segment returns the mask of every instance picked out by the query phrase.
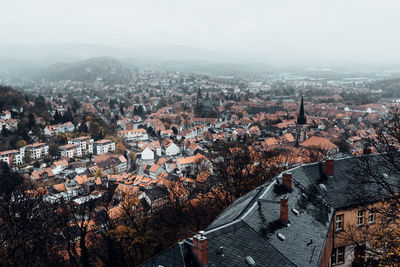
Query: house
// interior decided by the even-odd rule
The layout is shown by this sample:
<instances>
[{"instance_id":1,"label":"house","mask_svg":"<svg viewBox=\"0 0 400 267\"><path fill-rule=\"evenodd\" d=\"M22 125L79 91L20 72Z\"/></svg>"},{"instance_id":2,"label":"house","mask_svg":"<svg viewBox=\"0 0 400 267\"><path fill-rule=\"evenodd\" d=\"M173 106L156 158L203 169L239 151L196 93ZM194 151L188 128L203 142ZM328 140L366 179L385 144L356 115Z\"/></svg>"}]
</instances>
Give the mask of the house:
<instances>
[{"instance_id":1,"label":"house","mask_svg":"<svg viewBox=\"0 0 400 267\"><path fill-rule=\"evenodd\" d=\"M152 161L154 160L154 156L155 154L153 150L148 146L144 146L141 154L141 159L144 161Z\"/></svg>"},{"instance_id":2,"label":"house","mask_svg":"<svg viewBox=\"0 0 400 267\"><path fill-rule=\"evenodd\" d=\"M21 165L23 162L23 157L18 150L7 150L9 151L4 151L0 152L0 161L6 162L9 166L14 165Z\"/></svg>"},{"instance_id":3,"label":"house","mask_svg":"<svg viewBox=\"0 0 400 267\"><path fill-rule=\"evenodd\" d=\"M192 156L180 158L177 159L177 166L180 171L182 171L189 167L193 167L204 159L204 156L200 154L196 154L195 156Z\"/></svg>"},{"instance_id":4,"label":"house","mask_svg":"<svg viewBox=\"0 0 400 267\"><path fill-rule=\"evenodd\" d=\"M156 155L160 156L162 155L161 152L161 146L159 141L154 141L152 142L151 142L148 144L149 148L150 146L152 150L155 151Z\"/></svg>"},{"instance_id":5,"label":"house","mask_svg":"<svg viewBox=\"0 0 400 267\"><path fill-rule=\"evenodd\" d=\"M170 139L165 139L162 144L166 155L169 156L173 156L177 155L181 152L179 147Z\"/></svg>"},{"instance_id":6,"label":"house","mask_svg":"<svg viewBox=\"0 0 400 267\"><path fill-rule=\"evenodd\" d=\"M310 184L306 174L299 167L291 173L286 173L271 180L262 186L237 199L226 209L203 231L191 238L186 239L144 263L142 266L154 266L163 265L166 261L172 266L307 266L329 267L333 242L332 235L332 228L333 210L323 196L322 192L310 190L315 187ZM297 181L292 183L292 176Z\"/></svg>"},{"instance_id":7,"label":"house","mask_svg":"<svg viewBox=\"0 0 400 267\"><path fill-rule=\"evenodd\" d=\"M338 153L339 149L337 145L333 144L329 139L322 137L316 136L312 136L303 142L299 144L301 147L305 147L311 149L319 149L326 152L328 155L332 155L336 153Z\"/></svg>"},{"instance_id":8,"label":"house","mask_svg":"<svg viewBox=\"0 0 400 267\"><path fill-rule=\"evenodd\" d=\"M67 133L74 132L75 128L74 124L71 122L67 122L63 124L52 125L46 126L44 130L44 134L50 137L54 137L56 135L60 133Z\"/></svg>"},{"instance_id":9,"label":"house","mask_svg":"<svg viewBox=\"0 0 400 267\"><path fill-rule=\"evenodd\" d=\"M132 142L145 141L149 139L147 131L145 129L139 128L141 129L126 130L118 131L118 136L120 136L127 142Z\"/></svg>"},{"instance_id":10,"label":"house","mask_svg":"<svg viewBox=\"0 0 400 267\"><path fill-rule=\"evenodd\" d=\"M68 144L77 144L80 146L82 153L82 154L86 155L87 154L93 154L93 146L94 140L92 139L88 136L82 136L80 137L74 138L68 141Z\"/></svg>"},{"instance_id":11,"label":"house","mask_svg":"<svg viewBox=\"0 0 400 267\"><path fill-rule=\"evenodd\" d=\"M0 115L0 119L5 120L11 119L11 112L7 110L5 110L1 112Z\"/></svg>"},{"instance_id":12,"label":"house","mask_svg":"<svg viewBox=\"0 0 400 267\"><path fill-rule=\"evenodd\" d=\"M165 171L161 166L157 164L154 164L149 168L148 173L150 177L151 178L156 179L161 172L165 172Z\"/></svg>"},{"instance_id":13,"label":"house","mask_svg":"<svg viewBox=\"0 0 400 267\"><path fill-rule=\"evenodd\" d=\"M108 154L106 153L113 152L115 149L115 142L105 139L104 139L94 142L93 149L95 155Z\"/></svg>"},{"instance_id":14,"label":"house","mask_svg":"<svg viewBox=\"0 0 400 267\"><path fill-rule=\"evenodd\" d=\"M354 183L362 174L353 170L367 160L372 168L376 169L380 172L386 169L384 156L375 154L339 159L302 165L285 172L236 200L226 209L203 231L191 238L186 239L144 263L143 266L155 266L167 261L173 266L246 266L243 262L250 266L352 266L355 259L367 260L369 256L362 246L356 247L352 240L345 238L352 229L368 229L373 232L379 219L386 221L392 219L375 216L374 207L391 195L383 191L374 197L363 199L358 196L367 190L372 189L377 185L367 183L361 187ZM389 184L398 180L398 175L390 176L384 173L383 177L389 180ZM363 234L354 237L359 244L365 243Z\"/></svg>"},{"instance_id":15,"label":"house","mask_svg":"<svg viewBox=\"0 0 400 267\"><path fill-rule=\"evenodd\" d=\"M71 143L72 144L67 144L59 147L61 157L70 157L68 158L81 157L82 155L82 150L80 145Z\"/></svg>"},{"instance_id":16,"label":"house","mask_svg":"<svg viewBox=\"0 0 400 267\"><path fill-rule=\"evenodd\" d=\"M55 175L56 175L60 174L63 170L67 168L68 166L69 165L67 160L65 159L64 159L57 161L53 162L52 167L51 165L52 171Z\"/></svg>"},{"instance_id":17,"label":"house","mask_svg":"<svg viewBox=\"0 0 400 267\"><path fill-rule=\"evenodd\" d=\"M47 144L43 143L35 143L26 146L20 149L20 153L22 154L23 158L25 154L29 156L31 159L36 160L34 159L39 159L47 155L48 155L49 147Z\"/></svg>"},{"instance_id":18,"label":"house","mask_svg":"<svg viewBox=\"0 0 400 267\"><path fill-rule=\"evenodd\" d=\"M110 174L119 174L127 171L127 162L126 158L122 155L103 155L99 156L95 156L95 163L97 168L101 168L103 172L105 175Z\"/></svg>"},{"instance_id":19,"label":"house","mask_svg":"<svg viewBox=\"0 0 400 267\"><path fill-rule=\"evenodd\" d=\"M145 199L145 200L151 208L153 210L157 209L163 206L169 202L169 193L167 189L163 187L159 186L153 188L145 189L141 196L140 195L139 199Z\"/></svg>"}]
</instances>

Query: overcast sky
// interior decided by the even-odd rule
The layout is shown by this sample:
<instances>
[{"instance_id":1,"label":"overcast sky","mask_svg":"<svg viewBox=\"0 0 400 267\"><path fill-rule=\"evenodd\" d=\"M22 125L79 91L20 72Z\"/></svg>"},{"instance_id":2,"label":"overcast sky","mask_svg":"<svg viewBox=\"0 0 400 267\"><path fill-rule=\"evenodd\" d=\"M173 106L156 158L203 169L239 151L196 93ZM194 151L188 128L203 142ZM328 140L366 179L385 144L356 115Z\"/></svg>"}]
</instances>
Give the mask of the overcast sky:
<instances>
[{"instance_id":1,"label":"overcast sky","mask_svg":"<svg viewBox=\"0 0 400 267\"><path fill-rule=\"evenodd\" d=\"M221 51L228 50L263 59L284 60L292 60L369 61L391 61L400 60L400 1L395 0L209 0L23 0L0 0L0 44L6 45L21 44L43 44L76 43L104 44L113 46L184 45Z\"/></svg>"}]
</instances>

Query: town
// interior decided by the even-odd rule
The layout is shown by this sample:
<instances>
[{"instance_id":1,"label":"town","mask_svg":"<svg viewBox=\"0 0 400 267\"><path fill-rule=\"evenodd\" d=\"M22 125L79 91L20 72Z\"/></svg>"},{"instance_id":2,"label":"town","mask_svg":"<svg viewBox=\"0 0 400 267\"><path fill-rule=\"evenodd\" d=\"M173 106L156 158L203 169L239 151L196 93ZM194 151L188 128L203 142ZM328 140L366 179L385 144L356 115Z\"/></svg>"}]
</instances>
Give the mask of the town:
<instances>
[{"instance_id":1,"label":"town","mask_svg":"<svg viewBox=\"0 0 400 267\"><path fill-rule=\"evenodd\" d=\"M48 203L70 203L79 207L94 202L96 207L106 211L111 221L118 222L124 215L125 201L130 201L130 209L141 216L153 216L164 208L175 204L199 208L204 201L217 196L225 202L216 213L220 212L238 197L254 188L243 189L236 197L221 196L228 190L220 177L217 162L221 154L227 152L219 146L231 146L230 151L241 144L246 151L244 156L260 162L263 168L275 173L310 163L374 153L369 141L378 138L377 130L393 113L399 100L376 79L320 79L296 75L287 80L275 75L254 77L243 75L237 77L229 76L165 71L161 72L143 71L131 73L131 77L123 84L113 84L98 77L93 81L73 81L69 80L14 83L19 92L10 87L1 87L0 115L1 145L0 159L32 185L30 192L43 195L43 200ZM346 261L342 250L335 259L338 264ZM261 181L251 185L257 186L267 181L265 176ZM234 164L245 166L242 158ZM102 201L111 195L106 204Z\"/></svg>"}]
</instances>

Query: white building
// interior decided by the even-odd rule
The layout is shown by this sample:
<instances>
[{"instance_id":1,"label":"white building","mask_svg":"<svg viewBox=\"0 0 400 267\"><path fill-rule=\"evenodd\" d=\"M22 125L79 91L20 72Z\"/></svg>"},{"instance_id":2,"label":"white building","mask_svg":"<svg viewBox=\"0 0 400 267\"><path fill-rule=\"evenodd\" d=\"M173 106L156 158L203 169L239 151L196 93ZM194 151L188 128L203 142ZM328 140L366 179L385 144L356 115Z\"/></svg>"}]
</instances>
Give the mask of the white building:
<instances>
[{"instance_id":1,"label":"white building","mask_svg":"<svg viewBox=\"0 0 400 267\"><path fill-rule=\"evenodd\" d=\"M146 130L141 128L139 129L127 130L119 131L118 134L120 136L127 142L135 142L148 140L148 134Z\"/></svg>"},{"instance_id":2,"label":"white building","mask_svg":"<svg viewBox=\"0 0 400 267\"><path fill-rule=\"evenodd\" d=\"M26 146L20 149L20 152L23 158L25 154L29 155L33 160L38 159L47 155L48 155L49 147L47 144L43 143L35 143Z\"/></svg>"},{"instance_id":3,"label":"white building","mask_svg":"<svg viewBox=\"0 0 400 267\"><path fill-rule=\"evenodd\" d=\"M95 155L107 154L107 153L115 151L115 142L105 139L104 139L94 142L93 149Z\"/></svg>"},{"instance_id":4,"label":"white building","mask_svg":"<svg viewBox=\"0 0 400 267\"><path fill-rule=\"evenodd\" d=\"M78 144L80 147L83 155L84 154L93 154L93 146L94 140L92 139L88 136L82 136L70 140L69 139L68 144Z\"/></svg>"},{"instance_id":5,"label":"white building","mask_svg":"<svg viewBox=\"0 0 400 267\"><path fill-rule=\"evenodd\" d=\"M61 157L67 157L71 158L76 157L74 156L81 157L82 155L82 150L79 144L68 144L59 147Z\"/></svg>"},{"instance_id":6,"label":"white building","mask_svg":"<svg viewBox=\"0 0 400 267\"><path fill-rule=\"evenodd\" d=\"M142 151L141 156L142 160L147 160L152 161L154 160L154 156L155 154L153 150L148 146L146 146Z\"/></svg>"},{"instance_id":7,"label":"white building","mask_svg":"<svg viewBox=\"0 0 400 267\"><path fill-rule=\"evenodd\" d=\"M180 149L175 143L171 142L165 146L165 154L168 156L174 156L180 154Z\"/></svg>"},{"instance_id":8,"label":"white building","mask_svg":"<svg viewBox=\"0 0 400 267\"><path fill-rule=\"evenodd\" d=\"M18 165L22 164L23 157L21 156L20 151L16 150L7 150L9 151L4 151L0 152L0 161L6 162L9 166L12 165Z\"/></svg>"}]
</instances>

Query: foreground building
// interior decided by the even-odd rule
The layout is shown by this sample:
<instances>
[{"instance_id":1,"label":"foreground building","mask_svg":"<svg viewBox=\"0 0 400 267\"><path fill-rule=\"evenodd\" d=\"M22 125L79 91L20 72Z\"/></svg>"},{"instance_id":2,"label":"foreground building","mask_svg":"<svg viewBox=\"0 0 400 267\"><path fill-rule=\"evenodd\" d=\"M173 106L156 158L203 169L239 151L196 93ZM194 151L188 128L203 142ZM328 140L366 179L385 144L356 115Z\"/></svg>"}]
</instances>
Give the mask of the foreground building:
<instances>
[{"instance_id":1,"label":"foreground building","mask_svg":"<svg viewBox=\"0 0 400 267\"><path fill-rule=\"evenodd\" d=\"M348 194L354 190L351 180L355 176L351 170L355 168L361 158L354 157L337 160L330 159L323 162L310 164L297 167L277 177L236 200L211 223L208 228L191 238L186 239L146 262L143 266L302 266L351 266L354 258L364 251L353 247L351 243L340 237L348 224L360 227L374 224L374 214L370 215L366 206L372 203L361 203L356 194Z\"/></svg>"}]
</instances>

